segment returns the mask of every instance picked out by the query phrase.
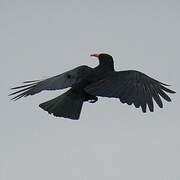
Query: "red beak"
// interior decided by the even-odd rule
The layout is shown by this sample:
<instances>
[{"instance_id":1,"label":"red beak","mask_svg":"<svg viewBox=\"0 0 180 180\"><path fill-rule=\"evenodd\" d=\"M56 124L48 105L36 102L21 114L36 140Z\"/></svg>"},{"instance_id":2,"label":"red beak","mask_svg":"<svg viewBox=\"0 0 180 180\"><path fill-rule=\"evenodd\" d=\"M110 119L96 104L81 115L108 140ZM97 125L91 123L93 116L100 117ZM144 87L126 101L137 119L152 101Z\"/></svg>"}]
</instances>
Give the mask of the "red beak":
<instances>
[{"instance_id":1,"label":"red beak","mask_svg":"<svg viewBox=\"0 0 180 180\"><path fill-rule=\"evenodd\" d=\"M96 57L99 58L99 54L91 54L90 56Z\"/></svg>"}]
</instances>

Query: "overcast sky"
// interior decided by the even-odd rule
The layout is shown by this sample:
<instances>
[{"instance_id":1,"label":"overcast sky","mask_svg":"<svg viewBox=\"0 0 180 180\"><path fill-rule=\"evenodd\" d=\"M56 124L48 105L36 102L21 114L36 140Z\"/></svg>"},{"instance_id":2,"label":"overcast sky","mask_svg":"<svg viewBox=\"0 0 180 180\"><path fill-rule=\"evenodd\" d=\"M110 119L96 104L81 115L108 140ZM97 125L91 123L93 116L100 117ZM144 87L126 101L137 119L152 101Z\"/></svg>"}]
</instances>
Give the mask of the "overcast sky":
<instances>
[{"instance_id":1,"label":"overcast sky","mask_svg":"<svg viewBox=\"0 0 180 180\"><path fill-rule=\"evenodd\" d=\"M110 180L180 180L180 102L180 86L179 82L180 72L180 1L176 0L103 0L58 0L0 0L0 59L1 63L0 70L1 93L0 98L0 180L7 180ZM171 88L178 93L172 96L172 103L164 102L164 110L155 106L155 112L144 114L138 109L121 103L116 99L100 98L98 102L94 104L85 103L79 121L74 121L62 118L56 118L39 108L37 105L56 96L62 92L46 92L14 102L10 101L8 95L11 87L19 85L21 82L56 75L80 65L85 64L93 67L97 66L97 61L88 55L100 52L110 53L114 57L116 70L135 69L141 71L165 83L172 84Z\"/></svg>"}]
</instances>

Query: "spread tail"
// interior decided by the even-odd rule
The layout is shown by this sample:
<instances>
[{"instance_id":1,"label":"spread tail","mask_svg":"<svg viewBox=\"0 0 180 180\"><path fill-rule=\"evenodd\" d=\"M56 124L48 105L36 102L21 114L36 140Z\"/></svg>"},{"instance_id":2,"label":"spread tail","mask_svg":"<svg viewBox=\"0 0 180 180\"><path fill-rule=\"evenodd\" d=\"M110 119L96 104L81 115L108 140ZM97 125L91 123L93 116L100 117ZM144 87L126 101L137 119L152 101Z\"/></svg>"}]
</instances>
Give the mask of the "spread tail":
<instances>
[{"instance_id":1,"label":"spread tail","mask_svg":"<svg viewBox=\"0 0 180 180\"><path fill-rule=\"evenodd\" d=\"M79 119L83 103L83 99L82 95L75 92L71 90L69 90L63 94L53 99L40 104L39 107L40 107L44 110L48 112L49 114L53 114L54 116L68 118L76 120Z\"/></svg>"}]
</instances>

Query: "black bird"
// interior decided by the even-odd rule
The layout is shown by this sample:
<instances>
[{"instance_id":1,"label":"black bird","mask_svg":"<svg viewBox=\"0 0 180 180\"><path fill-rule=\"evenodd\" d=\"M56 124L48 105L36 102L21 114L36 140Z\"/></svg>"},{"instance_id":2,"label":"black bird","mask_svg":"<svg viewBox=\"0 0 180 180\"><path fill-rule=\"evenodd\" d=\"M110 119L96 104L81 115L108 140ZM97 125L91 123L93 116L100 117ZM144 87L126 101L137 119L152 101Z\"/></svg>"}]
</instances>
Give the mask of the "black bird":
<instances>
[{"instance_id":1,"label":"black bird","mask_svg":"<svg viewBox=\"0 0 180 180\"><path fill-rule=\"evenodd\" d=\"M25 85L20 86L12 88L12 89L17 91L10 94L10 95L17 95L11 99L15 100L31 95L38 93L44 90L56 90L71 87L68 91L61 95L53 99L43 103L39 105L39 106L50 114L52 113L55 116L73 119L79 119L83 103L87 101L91 103L95 103L99 98L96 96L118 98L122 103L126 103L129 105L133 104L137 108L141 107L144 114L148 105L150 111L153 112L154 110L154 100L161 109L163 105L161 98L163 98L170 103L171 100L167 93L175 93L175 92L167 88L168 85L154 79L138 71L132 70L122 71L118 71L118 72L114 70L114 64L112 56L107 54L102 53L100 54L92 54L91 56L97 57L99 61L99 65L97 67L93 68L83 65L59 75L49 78L42 80L28 81L24 81Z\"/></svg>"}]
</instances>

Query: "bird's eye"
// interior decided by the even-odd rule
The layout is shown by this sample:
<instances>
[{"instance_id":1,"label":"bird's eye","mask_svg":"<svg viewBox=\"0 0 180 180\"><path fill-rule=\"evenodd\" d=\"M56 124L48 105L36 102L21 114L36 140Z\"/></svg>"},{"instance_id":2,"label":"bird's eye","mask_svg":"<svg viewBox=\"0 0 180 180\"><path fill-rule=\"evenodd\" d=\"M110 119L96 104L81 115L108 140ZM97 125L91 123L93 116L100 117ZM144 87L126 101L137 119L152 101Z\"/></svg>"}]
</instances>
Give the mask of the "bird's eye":
<instances>
[{"instance_id":1,"label":"bird's eye","mask_svg":"<svg viewBox=\"0 0 180 180\"><path fill-rule=\"evenodd\" d=\"M69 75L68 73L67 78L70 79L71 77L70 73Z\"/></svg>"}]
</instances>

